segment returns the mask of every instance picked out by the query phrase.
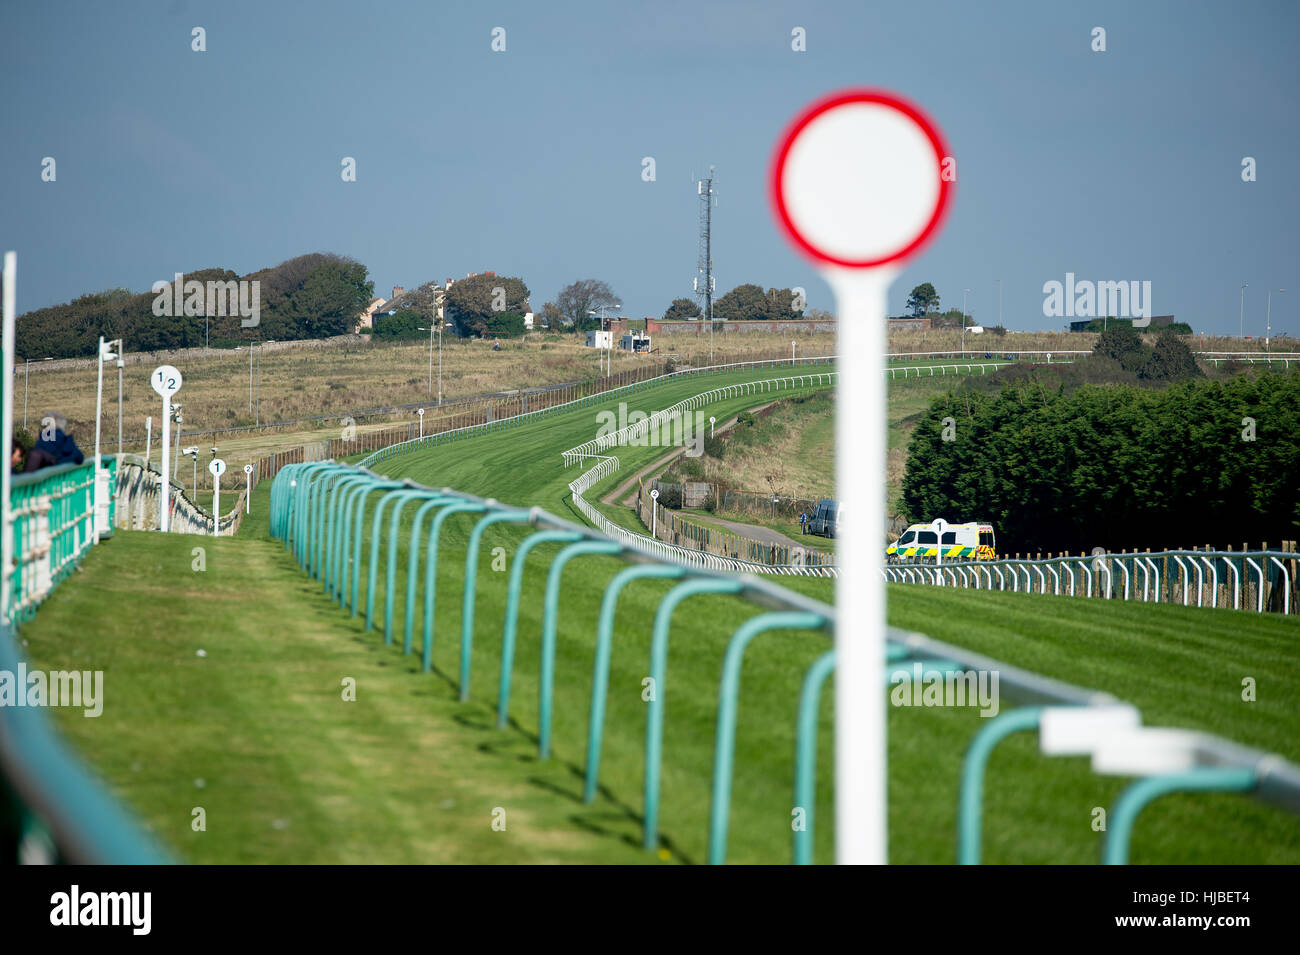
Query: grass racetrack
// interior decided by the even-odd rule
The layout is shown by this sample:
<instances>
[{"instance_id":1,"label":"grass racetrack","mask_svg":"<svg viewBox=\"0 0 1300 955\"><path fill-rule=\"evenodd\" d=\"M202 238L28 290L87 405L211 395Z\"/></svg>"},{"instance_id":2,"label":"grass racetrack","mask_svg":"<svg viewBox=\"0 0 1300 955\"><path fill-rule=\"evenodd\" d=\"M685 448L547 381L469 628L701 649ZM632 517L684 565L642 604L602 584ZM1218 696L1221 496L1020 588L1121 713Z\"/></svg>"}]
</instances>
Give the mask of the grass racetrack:
<instances>
[{"instance_id":1,"label":"grass racetrack","mask_svg":"<svg viewBox=\"0 0 1300 955\"><path fill-rule=\"evenodd\" d=\"M538 647L547 544L529 558L507 730L493 728L506 573L493 569L493 547L511 555L525 531L497 524L485 536L480 568L470 702L456 702L464 547L473 517L449 519L440 551L433 675L420 674L418 652L403 656L401 608L392 646L332 602L267 531L268 483L253 496L253 516L234 540L122 532L90 555L22 630L33 667L105 670L104 715L54 710L62 731L180 859L197 862L701 862L705 854L717 686L726 639L756 608L734 598L694 597L675 614L667 677L660 852L640 850L645 703L641 699L654 605L670 584L641 581L624 590L617 617L599 798L589 807L580 800L596 611L604 585L623 564L610 558L579 557L566 568L558 631L553 758L536 758ZM1109 692L1140 706L1149 725L1193 726L1300 760L1300 630L1292 620L1241 612L895 586L890 589L890 621L1042 673ZM760 637L747 654L741 685L729 862L789 861L794 714L801 675L829 643L819 635L776 632ZM990 766L985 802L985 861L1096 863L1102 835L1092 829L1093 807L1108 808L1128 780L1094 777L1083 759L1046 759L1023 733L1001 744ZM597 409L618 407L617 401L383 462L384 473L548 510L575 521L559 452L595 436ZM956 788L963 750L982 721L974 710L890 708L891 862L950 862L954 857ZM1242 796L1166 796L1142 814L1134 836L1133 862L1300 862L1300 819ZM830 686L822 701L818 765L817 860L832 860ZM628 397L629 407L651 411L703 390L767 374L687 379ZM662 455L661 448L622 448L622 475ZM829 602L831 580L783 577L792 588ZM763 401L762 395L715 403L704 411L721 418ZM1241 702L1245 677L1256 680L1258 703ZM594 500L620 480L617 473L587 493ZM195 806L206 811L206 832L191 828ZM345 678L356 680L356 702L342 700ZM195 570L195 547L204 547L206 570Z\"/></svg>"}]
</instances>

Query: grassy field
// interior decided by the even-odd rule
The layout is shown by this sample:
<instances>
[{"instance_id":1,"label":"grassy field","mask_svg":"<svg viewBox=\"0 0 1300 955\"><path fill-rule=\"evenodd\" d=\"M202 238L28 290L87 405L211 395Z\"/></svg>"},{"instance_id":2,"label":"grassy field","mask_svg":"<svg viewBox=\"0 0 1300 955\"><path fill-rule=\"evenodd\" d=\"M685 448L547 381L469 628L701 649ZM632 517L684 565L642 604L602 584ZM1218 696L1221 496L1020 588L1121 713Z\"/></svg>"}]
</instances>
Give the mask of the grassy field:
<instances>
[{"instance_id":1,"label":"grassy field","mask_svg":"<svg viewBox=\"0 0 1300 955\"><path fill-rule=\"evenodd\" d=\"M828 393L803 402L782 400L759 419L750 436L740 441L729 440L721 458L707 453L696 459L677 460L665 470L664 479L718 482L759 493L771 493L813 500L834 496L834 396ZM951 389L960 379L951 377L896 379L890 383L886 414L888 423L887 490L890 516L901 513L900 495L911 433L934 397ZM794 538L801 532L797 521L770 520L758 515L719 510L718 517L764 525Z\"/></svg>"},{"instance_id":2,"label":"grassy field","mask_svg":"<svg viewBox=\"0 0 1300 955\"><path fill-rule=\"evenodd\" d=\"M257 420L264 423L316 415L345 416L364 409L426 401L437 387L437 354L431 387L428 342L368 343L359 338L346 343L271 343L261 349ZM575 335L537 332L492 351L488 343L444 335L442 349L444 399L591 379L598 376L601 358ZM185 374L185 387L178 399L185 409L187 429L203 430L250 425L256 420L249 399L249 355L243 351L214 351L207 357L155 355L124 369L123 414L127 436L142 436L145 416L159 415L159 403L147 380L153 366L170 361ZM96 371L92 360L74 368L33 357L30 366L19 360L13 423L22 425L24 396L29 430L34 430L43 410L58 409L67 417L80 444L93 443ZM833 333L725 333L720 327L713 343L713 363L790 356L792 340L800 358L834 353ZM1018 350L1090 350L1097 336L1059 332L1010 332L1004 336L966 336L966 347L973 359ZM709 363L709 335L659 335L651 357L614 351L613 371L668 359L697 365ZM951 330L890 332L890 353L960 350L961 333ZM104 432L114 438L117 430L115 368L105 371ZM1259 350L1258 343L1193 336L1190 344L1197 350Z\"/></svg>"},{"instance_id":3,"label":"grassy field","mask_svg":"<svg viewBox=\"0 0 1300 955\"><path fill-rule=\"evenodd\" d=\"M601 796L593 808L579 802L592 648L598 597L621 563L607 558L580 558L565 573L558 642L554 758L536 761L537 649L545 548L528 562L509 730L492 729L506 574L490 569L492 547L513 553L524 532L498 524L487 535L480 571L470 703L456 704L463 549L472 518L449 520L441 550L433 676L336 607L266 532L266 484L239 538L218 541L124 533L97 549L22 631L35 665L105 669L106 711L97 721L58 710L61 727L166 842L191 861L658 861L638 850L645 711L641 697L653 608L668 585L643 582L626 590L617 622ZM890 621L1056 677L1116 693L1142 707L1148 723L1199 727L1300 759L1300 663L1293 621L1234 612L894 586L890 591ZM781 863L789 858L794 704L801 673L828 644L820 636L775 632L754 643L743 672L730 860ZM667 683L662 825L664 862L700 862L704 854L717 682L725 640L755 608L732 598L701 597L676 614ZM1029 737L1014 737L993 758L986 800L986 859L991 862L1095 862L1101 837L1090 829L1092 807L1108 807L1125 781L1092 777L1084 760L1042 759ZM385 462L387 473L572 516L559 451L595 435L597 407ZM890 709L891 862L947 862L953 858L956 782L962 752L981 719L970 709ZM1141 816L1132 854L1137 862L1300 862L1300 821L1241 797L1165 798ZM823 701L819 763L818 860L830 861L830 692ZM695 380L637 395L648 411L700 389ZM661 454L662 449L620 449L624 474ZM829 600L830 580L785 578L798 591ZM1243 676L1258 680L1260 703L1238 702ZM193 806L208 810L207 833L189 829ZM346 676L357 680L357 702L342 702L339 686ZM717 403L706 414L735 414L750 398ZM194 546L206 546L207 570L192 570ZM490 828L495 808L507 810L507 832Z\"/></svg>"}]
</instances>

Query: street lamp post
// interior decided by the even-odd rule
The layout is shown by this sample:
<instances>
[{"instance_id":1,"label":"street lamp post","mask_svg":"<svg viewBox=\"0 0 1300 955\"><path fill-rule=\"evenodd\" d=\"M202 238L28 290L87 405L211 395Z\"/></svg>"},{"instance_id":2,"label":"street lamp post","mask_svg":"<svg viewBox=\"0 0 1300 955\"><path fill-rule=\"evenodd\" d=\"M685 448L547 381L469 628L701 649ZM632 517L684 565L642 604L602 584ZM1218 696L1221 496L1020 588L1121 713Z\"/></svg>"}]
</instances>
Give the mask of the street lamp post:
<instances>
[{"instance_id":1,"label":"street lamp post","mask_svg":"<svg viewBox=\"0 0 1300 955\"><path fill-rule=\"evenodd\" d=\"M442 403L442 322L439 318L437 326L438 336L438 381L437 400L439 407ZM434 325L432 324L427 328L430 332L429 353L429 374L428 395L433 396L433 341ZM422 331L426 328L421 326L416 329Z\"/></svg>"},{"instance_id":2,"label":"street lamp post","mask_svg":"<svg viewBox=\"0 0 1300 955\"><path fill-rule=\"evenodd\" d=\"M104 362L108 360L120 359L121 339L107 341L100 335L98 345L95 444L94 487L95 516L94 523L94 540L99 541L101 530L101 509L106 519L108 506L106 484L101 483L102 454L101 449L102 383ZM120 418L120 398L119 400L119 420ZM111 351L116 346L117 352Z\"/></svg>"},{"instance_id":3,"label":"street lamp post","mask_svg":"<svg viewBox=\"0 0 1300 955\"><path fill-rule=\"evenodd\" d=\"M1270 289L1268 294L1266 308L1266 336L1265 340L1266 348L1266 354L1268 354L1270 349L1271 329L1271 295L1273 290ZM1286 289L1277 289L1279 295L1287 290Z\"/></svg>"},{"instance_id":4,"label":"street lamp post","mask_svg":"<svg viewBox=\"0 0 1300 955\"><path fill-rule=\"evenodd\" d=\"M25 431L27 427L28 405L29 379L30 375L30 358L25 358L25 378L24 401L24 419L23 428Z\"/></svg>"},{"instance_id":5,"label":"street lamp post","mask_svg":"<svg viewBox=\"0 0 1300 955\"><path fill-rule=\"evenodd\" d=\"M183 422L183 415L182 406L178 403L171 403L173 418L177 425L176 444L180 445ZM173 455L173 470L172 479L174 483L178 466L179 455ZM165 468L165 458L163 464Z\"/></svg>"},{"instance_id":6,"label":"street lamp post","mask_svg":"<svg viewBox=\"0 0 1300 955\"><path fill-rule=\"evenodd\" d=\"M616 310L621 308L621 303L603 304L599 306L600 310L601 327L600 331L605 331L605 309L608 307ZM605 360L602 370L603 374L612 374L612 354L610 354ZM588 310L588 314L593 316L597 314L595 310ZM611 336L610 348L606 350L612 353L612 338ZM598 344L597 349L600 350Z\"/></svg>"},{"instance_id":7,"label":"street lamp post","mask_svg":"<svg viewBox=\"0 0 1300 955\"><path fill-rule=\"evenodd\" d=\"M1241 293L1239 315L1239 340L1244 340L1244 292L1248 286L1245 282L1241 286Z\"/></svg>"},{"instance_id":8,"label":"street lamp post","mask_svg":"<svg viewBox=\"0 0 1300 955\"><path fill-rule=\"evenodd\" d=\"M966 300L967 296L972 290L966 287L963 291L962 322L962 357L965 358L965 353L964 338L966 331L967 320L966 307Z\"/></svg>"},{"instance_id":9,"label":"street lamp post","mask_svg":"<svg viewBox=\"0 0 1300 955\"><path fill-rule=\"evenodd\" d=\"M199 449L197 445L186 448L182 448L180 456L190 456L192 459L192 492L193 498L196 503L198 499L197 490L197 457Z\"/></svg>"},{"instance_id":10,"label":"street lamp post","mask_svg":"<svg viewBox=\"0 0 1300 955\"><path fill-rule=\"evenodd\" d=\"M118 376L118 399L117 418L118 430L117 453L120 463L120 456L122 452L123 438L122 415L123 391L123 378L124 360L122 354L123 348L122 343L119 339L119 346L117 362Z\"/></svg>"},{"instance_id":11,"label":"street lamp post","mask_svg":"<svg viewBox=\"0 0 1300 955\"><path fill-rule=\"evenodd\" d=\"M1002 327L1003 316L1002 279L995 280L998 287L999 311L999 327Z\"/></svg>"}]
</instances>

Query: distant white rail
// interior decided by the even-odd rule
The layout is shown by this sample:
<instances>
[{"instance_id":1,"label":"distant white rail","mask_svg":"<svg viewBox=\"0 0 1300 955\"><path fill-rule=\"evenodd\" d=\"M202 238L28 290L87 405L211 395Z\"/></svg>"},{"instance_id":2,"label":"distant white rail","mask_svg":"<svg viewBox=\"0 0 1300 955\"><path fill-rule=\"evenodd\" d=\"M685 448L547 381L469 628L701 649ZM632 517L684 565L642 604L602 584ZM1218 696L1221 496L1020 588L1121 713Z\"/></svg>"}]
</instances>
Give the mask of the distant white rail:
<instances>
[{"instance_id":1,"label":"distant white rail","mask_svg":"<svg viewBox=\"0 0 1300 955\"><path fill-rule=\"evenodd\" d=\"M1107 553L1087 556L987 561L915 562L888 563L882 572L889 582L1146 602L1277 612L1286 615L1297 612L1296 569L1300 554L1284 551L1179 551L1148 553Z\"/></svg>"}]
</instances>

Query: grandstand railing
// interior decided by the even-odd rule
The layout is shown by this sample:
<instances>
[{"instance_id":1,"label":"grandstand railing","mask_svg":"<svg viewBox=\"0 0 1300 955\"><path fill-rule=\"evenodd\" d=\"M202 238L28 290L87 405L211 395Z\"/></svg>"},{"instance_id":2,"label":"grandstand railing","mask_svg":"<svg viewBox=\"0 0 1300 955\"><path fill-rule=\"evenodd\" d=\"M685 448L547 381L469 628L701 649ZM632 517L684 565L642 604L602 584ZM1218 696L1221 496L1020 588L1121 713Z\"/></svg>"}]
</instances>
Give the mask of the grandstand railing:
<instances>
[{"instance_id":1,"label":"grandstand railing","mask_svg":"<svg viewBox=\"0 0 1300 955\"><path fill-rule=\"evenodd\" d=\"M1174 550L1167 551L984 561L903 561L888 563L882 571L887 582L1148 602L1290 614L1300 612L1296 578L1300 554L1283 550L1232 551Z\"/></svg>"},{"instance_id":2,"label":"grandstand railing","mask_svg":"<svg viewBox=\"0 0 1300 955\"><path fill-rule=\"evenodd\" d=\"M435 602L441 531L448 517L468 514L475 522L463 552L452 555L464 561L460 615L460 699L468 700L473 663L476 591L483 537L494 525L526 526L528 536L514 547L507 588L496 701L498 729L508 727L513 654L527 557L541 543L567 545L547 559L538 694L537 734L539 759L549 759L561 567L583 554L615 555L628 563L604 588L595 636L584 773L584 801L592 803L598 790L614 616L620 591L639 578L660 578L678 582L660 601L655 615L648 671L662 690L648 701L644 758L643 847L658 850L659 781L664 757L662 679L668 658L674 608L696 594L730 594L752 603L758 611L729 637L719 687L708 834L708 862L726 862L741 667L747 646L764 630L809 630L829 647L792 687L799 687L791 805L804 811L805 828L793 832L793 861L811 862L817 782L816 759L818 699L835 662L829 639L835 624L834 608L751 575L735 576L712 567L661 561L645 549L551 515L540 508L519 509L452 490L395 481L360 467L323 462L287 465L275 479L271 491L270 529L333 600L357 617L365 607L365 633L382 626L385 645L394 642L399 539L407 535L404 654L413 652L421 552L424 556L421 672L430 673L435 630L453 612ZM1109 863L1127 863L1132 832L1142 807L1168 792L1234 791L1300 813L1300 768L1284 758L1200 732L1142 725L1140 710L1110 695L1052 680L916 633L889 628L882 690L903 681L996 671L1001 691L1021 705L988 719L972 741L963 767L958 815L957 861L980 862L984 776L996 743L1015 732L1037 731L1043 755L1089 755L1095 773L1137 777L1113 805L1102 859ZM378 594L380 552L387 553L385 595ZM403 524L403 508L414 501L416 508Z\"/></svg>"}]
</instances>

